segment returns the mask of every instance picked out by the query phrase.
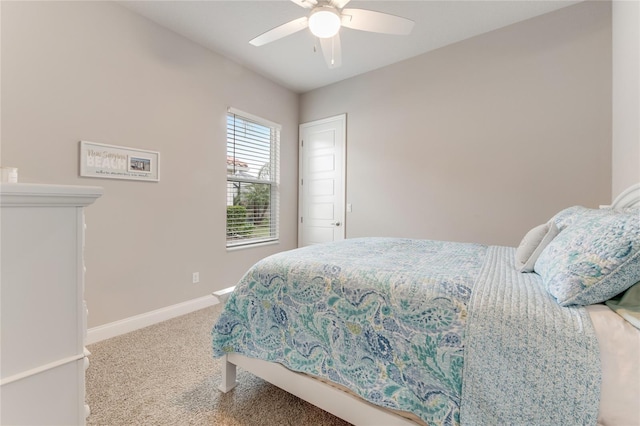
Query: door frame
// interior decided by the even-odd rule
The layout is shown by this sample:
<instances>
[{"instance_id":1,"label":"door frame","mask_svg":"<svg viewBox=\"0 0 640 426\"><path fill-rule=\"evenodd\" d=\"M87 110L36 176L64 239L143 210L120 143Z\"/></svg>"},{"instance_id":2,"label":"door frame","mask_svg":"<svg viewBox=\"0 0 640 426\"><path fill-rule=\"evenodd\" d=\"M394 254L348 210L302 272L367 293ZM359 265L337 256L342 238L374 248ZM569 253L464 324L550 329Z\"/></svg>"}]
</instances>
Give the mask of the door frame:
<instances>
[{"instance_id":1,"label":"door frame","mask_svg":"<svg viewBox=\"0 0 640 426\"><path fill-rule=\"evenodd\" d=\"M302 247L303 232L302 219L304 200L304 191L302 190L304 173L303 148L303 129L311 126L329 123L333 121L340 122L336 127L340 127L344 136L344 142L342 145L342 164L339 165L341 172L343 202L342 227L341 225L343 239L346 238L346 228L347 224L346 209L347 190L346 181L346 175L347 153L346 147L347 143L347 113L343 113L337 115L300 124L299 127L299 137L298 146L299 150L298 187L298 213L297 217L298 227L298 247Z\"/></svg>"}]
</instances>

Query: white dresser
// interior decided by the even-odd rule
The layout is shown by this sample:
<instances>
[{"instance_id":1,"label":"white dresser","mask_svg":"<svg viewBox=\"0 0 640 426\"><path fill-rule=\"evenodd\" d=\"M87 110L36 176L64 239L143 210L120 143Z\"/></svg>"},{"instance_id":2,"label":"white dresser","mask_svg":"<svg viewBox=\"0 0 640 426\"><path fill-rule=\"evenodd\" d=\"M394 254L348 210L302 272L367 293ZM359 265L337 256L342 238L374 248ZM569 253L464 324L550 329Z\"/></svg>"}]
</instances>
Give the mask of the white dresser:
<instances>
[{"instance_id":1,"label":"white dresser","mask_svg":"<svg viewBox=\"0 0 640 426\"><path fill-rule=\"evenodd\" d=\"M85 370L88 365L87 353L84 347L86 331L86 306L84 300L84 209L102 195L102 189L97 187L21 184L0 184L0 418L0 425L83 425L90 409L85 404Z\"/></svg>"}]
</instances>

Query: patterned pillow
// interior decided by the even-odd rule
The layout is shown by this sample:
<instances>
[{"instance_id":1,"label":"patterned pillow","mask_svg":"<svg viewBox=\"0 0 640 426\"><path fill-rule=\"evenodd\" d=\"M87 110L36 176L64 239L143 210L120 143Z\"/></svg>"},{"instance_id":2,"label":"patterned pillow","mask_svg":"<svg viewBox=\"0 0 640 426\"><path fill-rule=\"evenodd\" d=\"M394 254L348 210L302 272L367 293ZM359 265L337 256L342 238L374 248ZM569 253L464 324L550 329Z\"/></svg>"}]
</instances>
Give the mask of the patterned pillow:
<instances>
[{"instance_id":1,"label":"patterned pillow","mask_svg":"<svg viewBox=\"0 0 640 426\"><path fill-rule=\"evenodd\" d=\"M535 263L541 253L556 235L560 232L552 220L547 223L536 227L530 230L524 237L516 251L515 255L516 263L516 268L521 272L533 272Z\"/></svg>"},{"instance_id":2,"label":"patterned pillow","mask_svg":"<svg viewBox=\"0 0 640 426\"><path fill-rule=\"evenodd\" d=\"M551 218L551 221L555 223L559 231L561 231L577 220L590 217L599 216L605 216L614 213L614 211L609 209L593 209L581 206L572 206L559 212Z\"/></svg>"},{"instance_id":3,"label":"patterned pillow","mask_svg":"<svg viewBox=\"0 0 640 426\"><path fill-rule=\"evenodd\" d=\"M617 212L609 210L607 215L589 215L577 218L558 235L543 251L535 264L535 271L541 276L546 289L562 306L577 305L586 305L603 302L627 289L640 279L640 215L636 212Z\"/></svg>"}]
</instances>

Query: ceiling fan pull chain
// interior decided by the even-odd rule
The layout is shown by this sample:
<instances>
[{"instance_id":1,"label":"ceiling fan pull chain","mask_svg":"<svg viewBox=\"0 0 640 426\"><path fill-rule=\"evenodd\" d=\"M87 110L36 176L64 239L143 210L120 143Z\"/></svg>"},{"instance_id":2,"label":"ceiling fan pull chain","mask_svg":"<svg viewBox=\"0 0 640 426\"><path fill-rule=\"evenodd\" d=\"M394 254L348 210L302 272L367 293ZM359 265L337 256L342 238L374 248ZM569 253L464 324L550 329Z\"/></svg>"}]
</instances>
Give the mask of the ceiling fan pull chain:
<instances>
[{"instance_id":1,"label":"ceiling fan pull chain","mask_svg":"<svg viewBox=\"0 0 640 426\"><path fill-rule=\"evenodd\" d=\"M332 49L331 64L332 66L335 65L335 38L336 37L332 38Z\"/></svg>"}]
</instances>

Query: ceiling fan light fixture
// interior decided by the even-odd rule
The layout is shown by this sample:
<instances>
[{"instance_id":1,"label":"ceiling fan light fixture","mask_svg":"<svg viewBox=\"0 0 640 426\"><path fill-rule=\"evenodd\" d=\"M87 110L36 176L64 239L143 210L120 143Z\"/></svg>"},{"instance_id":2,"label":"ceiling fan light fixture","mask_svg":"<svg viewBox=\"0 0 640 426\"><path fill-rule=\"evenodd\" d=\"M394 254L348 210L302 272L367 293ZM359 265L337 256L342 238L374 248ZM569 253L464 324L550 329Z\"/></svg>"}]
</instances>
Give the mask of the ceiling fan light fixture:
<instances>
[{"instance_id":1,"label":"ceiling fan light fixture","mask_svg":"<svg viewBox=\"0 0 640 426\"><path fill-rule=\"evenodd\" d=\"M337 34L341 26L341 18L335 8L325 6L321 6L314 9L309 17L309 28L313 35L320 38L330 38Z\"/></svg>"}]
</instances>

